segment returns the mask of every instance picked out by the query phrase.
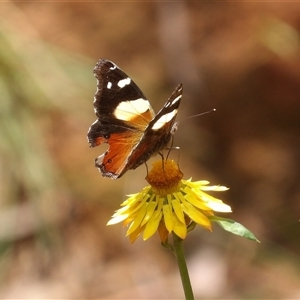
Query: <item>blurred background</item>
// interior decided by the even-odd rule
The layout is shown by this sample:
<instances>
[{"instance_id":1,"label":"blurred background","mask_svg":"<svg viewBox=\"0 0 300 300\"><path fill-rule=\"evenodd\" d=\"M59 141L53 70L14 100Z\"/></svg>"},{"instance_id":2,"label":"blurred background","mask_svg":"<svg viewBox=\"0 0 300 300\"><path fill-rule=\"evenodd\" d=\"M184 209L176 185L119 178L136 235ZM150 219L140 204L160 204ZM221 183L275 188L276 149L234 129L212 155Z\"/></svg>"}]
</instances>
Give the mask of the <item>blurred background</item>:
<instances>
[{"instance_id":1,"label":"blurred background","mask_svg":"<svg viewBox=\"0 0 300 300\"><path fill-rule=\"evenodd\" d=\"M300 299L300 225L300 134L300 5L296 3L261 2L257 3L211 2L132 2L46 2L0 3L0 202L0 298L29 298L180 299L184 297L175 260L169 251L161 247L157 234L145 243L141 239L130 245L121 224L106 228L106 223L127 194L137 192L146 185L144 165L115 181L102 177L94 166L94 158L106 151L105 145L90 150L86 137L87 130L96 118L93 111L93 98L96 88L93 68L99 58L108 58L121 67L139 86L158 112L178 83L183 83L184 91L178 118L181 122L175 137L175 145L180 147L180 165L185 178L202 179L231 188L220 197L234 209L229 217L243 224L255 234L262 244L255 243L227 233L214 225L213 233L197 227L186 239L185 244L191 278L196 298L217 299ZM215 108L217 112L192 119L184 118Z\"/></svg>"}]
</instances>

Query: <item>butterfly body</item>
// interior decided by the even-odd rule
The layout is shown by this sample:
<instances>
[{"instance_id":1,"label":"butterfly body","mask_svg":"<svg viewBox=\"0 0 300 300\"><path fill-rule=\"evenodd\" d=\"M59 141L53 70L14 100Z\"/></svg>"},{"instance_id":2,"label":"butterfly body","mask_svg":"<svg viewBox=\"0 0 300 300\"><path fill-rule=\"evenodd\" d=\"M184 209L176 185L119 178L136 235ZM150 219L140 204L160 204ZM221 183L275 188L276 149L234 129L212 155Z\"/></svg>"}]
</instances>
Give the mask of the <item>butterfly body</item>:
<instances>
[{"instance_id":1,"label":"butterfly body","mask_svg":"<svg viewBox=\"0 0 300 300\"><path fill-rule=\"evenodd\" d=\"M95 164L99 169L103 176L116 179L122 176L127 170L134 169L147 161L151 156L167 147L171 139L175 127L175 120L182 95L182 85L178 86L161 110L156 115L149 102L134 81L111 61L104 59L100 59L94 69L94 74L97 80L97 89L94 99L94 109L98 119L93 123L88 132L88 140L92 148L103 143L109 143L109 148L105 153L95 159Z\"/></svg>"}]
</instances>

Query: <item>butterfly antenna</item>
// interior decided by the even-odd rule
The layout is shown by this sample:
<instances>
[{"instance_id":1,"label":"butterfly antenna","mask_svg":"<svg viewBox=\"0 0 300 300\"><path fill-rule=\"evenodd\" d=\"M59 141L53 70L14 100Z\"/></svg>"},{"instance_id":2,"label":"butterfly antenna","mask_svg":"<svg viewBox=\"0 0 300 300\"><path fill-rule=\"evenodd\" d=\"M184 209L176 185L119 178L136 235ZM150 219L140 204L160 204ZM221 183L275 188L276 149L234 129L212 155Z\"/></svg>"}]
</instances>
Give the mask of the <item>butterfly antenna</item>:
<instances>
[{"instance_id":1,"label":"butterfly antenna","mask_svg":"<svg viewBox=\"0 0 300 300\"><path fill-rule=\"evenodd\" d=\"M193 115L185 118L180 121L181 122L185 120L197 117L203 115L213 112L214 112L217 110L215 109L215 108L208 111ZM177 130L179 126L179 121L177 121L175 125L174 123L174 127L173 131L175 134L176 129Z\"/></svg>"},{"instance_id":2,"label":"butterfly antenna","mask_svg":"<svg viewBox=\"0 0 300 300\"><path fill-rule=\"evenodd\" d=\"M204 112L194 115L184 118L186 119L183 120L193 118L203 115L213 112L217 111L216 110L215 108L213 109L212 109L208 111Z\"/></svg>"}]
</instances>

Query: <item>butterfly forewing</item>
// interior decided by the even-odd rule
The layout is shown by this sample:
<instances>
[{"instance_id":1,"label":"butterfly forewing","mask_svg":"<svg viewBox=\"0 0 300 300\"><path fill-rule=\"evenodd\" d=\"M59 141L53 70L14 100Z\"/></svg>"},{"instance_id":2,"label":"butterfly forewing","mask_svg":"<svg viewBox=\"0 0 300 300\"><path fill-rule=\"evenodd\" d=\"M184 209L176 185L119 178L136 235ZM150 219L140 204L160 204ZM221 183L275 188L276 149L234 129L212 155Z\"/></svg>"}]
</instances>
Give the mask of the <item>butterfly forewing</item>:
<instances>
[{"instance_id":1,"label":"butterfly forewing","mask_svg":"<svg viewBox=\"0 0 300 300\"><path fill-rule=\"evenodd\" d=\"M139 114L143 114L138 124L143 123L147 126L149 122L154 116L153 110L149 102L134 81L111 61L102 58L96 65L94 69L94 74L97 80L97 90L94 99L94 106L96 115L101 120L110 122L112 117L119 121L131 122L129 121L134 118ZM130 126L134 124L122 124Z\"/></svg>"},{"instance_id":2,"label":"butterfly forewing","mask_svg":"<svg viewBox=\"0 0 300 300\"><path fill-rule=\"evenodd\" d=\"M180 104L183 89L181 83L175 90L170 97L163 107L154 118L150 122L138 144L136 145L128 159L127 168L130 169L135 169L140 165L145 162L154 154L166 148L171 139L173 132L174 134L173 128L177 114L178 108Z\"/></svg>"},{"instance_id":3,"label":"butterfly forewing","mask_svg":"<svg viewBox=\"0 0 300 300\"><path fill-rule=\"evenodd\" d=\"M162 127L166 126L168 123L168 127L172 127L175 121L182 96L183 89L182 84L181 84L176 87L176 88L163 107L157 114L150 122L147 128L151 128L152 130L156 130L161 128Z\"/></svg>"}]
</instances>

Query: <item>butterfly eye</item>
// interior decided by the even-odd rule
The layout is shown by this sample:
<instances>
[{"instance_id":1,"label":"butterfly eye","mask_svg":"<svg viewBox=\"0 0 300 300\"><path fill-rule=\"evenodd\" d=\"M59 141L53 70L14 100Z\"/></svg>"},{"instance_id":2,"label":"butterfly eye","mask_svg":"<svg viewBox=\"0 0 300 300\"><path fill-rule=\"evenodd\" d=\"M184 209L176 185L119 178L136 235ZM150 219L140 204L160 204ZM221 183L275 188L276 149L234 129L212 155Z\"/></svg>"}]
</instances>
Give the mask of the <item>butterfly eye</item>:
<instances>
[{"instance_id":1,"label":"butterfly eye","mask_svg":"<svg viewBox=\"0 0 300 300\"><path fill-rule=\"evenodd\" d=\"M109 139L110 135L108 134L106 134L102 136L106 139Z\"/></svg>"}]
</instances>

